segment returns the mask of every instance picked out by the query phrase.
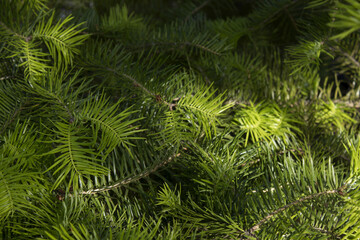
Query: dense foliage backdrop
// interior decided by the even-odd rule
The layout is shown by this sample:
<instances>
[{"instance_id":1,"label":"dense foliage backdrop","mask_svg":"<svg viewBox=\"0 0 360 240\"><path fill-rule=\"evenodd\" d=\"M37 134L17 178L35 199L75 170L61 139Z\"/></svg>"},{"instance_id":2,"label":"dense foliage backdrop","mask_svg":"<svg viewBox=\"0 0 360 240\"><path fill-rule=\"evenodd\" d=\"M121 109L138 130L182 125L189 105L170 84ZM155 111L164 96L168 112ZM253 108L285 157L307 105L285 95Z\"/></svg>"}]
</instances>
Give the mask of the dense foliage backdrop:
<instances>
[{"instance_id":1,"label":"dense foliage backdrop","mask_svg":"<svg viewBox=\"0 0 360 240\"><path fill-rule=\"evenodd\" d=\"M149 0L128 1L101 0L0 0L0 236L4 239L293 239L360 239L360 194L359 190L360 156L359 126L360 90L360 3L356 0Z\"/></svg>"}]
</instances>

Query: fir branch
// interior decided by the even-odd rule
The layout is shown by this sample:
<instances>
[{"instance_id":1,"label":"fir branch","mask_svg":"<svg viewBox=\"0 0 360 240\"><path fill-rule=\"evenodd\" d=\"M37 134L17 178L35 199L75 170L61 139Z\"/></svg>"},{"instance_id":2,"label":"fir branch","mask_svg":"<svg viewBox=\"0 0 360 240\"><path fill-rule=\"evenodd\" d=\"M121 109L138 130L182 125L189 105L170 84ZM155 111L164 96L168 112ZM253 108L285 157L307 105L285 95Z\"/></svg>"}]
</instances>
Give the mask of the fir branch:
<instances>
[{"instance_id":1,"label":"fir branch","mask_svg":"<svg viewBox=\"0 0 360 240\"><path fill-rule=\"evenodd\" d=\"M77 30L82 24L75 25L71 25L66 28L64 26L69 24L73 17L69 16L62 20L58 21L55 24L54 17L54 11L49 19L43 19L43 21L39 23L33 33L33 37L37 39L41 39L46 45L50 53L59 67L64 64L66 70L66 65L72 65L74 55L79 53L77 47L83 43L89 36L79 34L83 29Z\"/></svg>"},{"instance_id":2,"label":"fir branch","mask_svg":"<svg viewBox=\"0 0 360 240\"><path fill-rule=\"evenodd\" d=\"M169 107L171 111L174 106L174 104L169 103L158 95L154 93L149 90L137 80L129 75L125 73L120 73L116 70L108 67L106 67L106 70L111 72L119 76L129 80L132 82L135 87L139 87L143 92L153 97L159 102L163 103L169 106Z\"/></svg>"},{"instance_id":3,"label":"fir branch","mask_svg":"<svg viewBox=\"0 0 360 240\"><path fill-rule=\"evenodd\" d=\"M123 238L201 239L270 239L287 238L292 239L352 237L358 239L360 223L357 212L359 201L357 174L359 137L355 136L360 116L352 108L360 109L358 95L360 62L358 58L360 39L358 24L360 3L356 0L265 0L261 1L233 0L221 5L211 0L189 0L180 5L172 1L123 1L135 14L130 13L124 4L115 6L115 1L93 1L93 5L82 4L83 0L75 0L70 4L54 4L47 0L0 0L0 176L5 185L0 190L0 220L4 220L1 234L4 239L32 239L40 236L91 239ZM174 177L166 169L177 159L182 171ZM188 145L189 155L180 150L184 142ZM158 186L169 183L174 189L167 187L159 192ZM63 203L54 205L54 194ZM344 33L331 38L336 29ZM45 3L55 8L47 10ZM88 30L80 29L84 22ZM80 68L85 70L73 75Z\"/></svg>"},{"instance_id":4,"label":"fir branch","mask_svg":"<svg viewBox=\"0 0 360 240\"><path fill-rule=\"evenodd\" d=\"M199 11L211 2L211 0L206 0L208 1L205 1L200 5L197 7L190 13L186 16L185 21L188 21L192 15L193 15Z\"/></svg>"},{"instance_id":5,"label":"fir branch","mask_svg":"<svg viewBox=\"0 0 360 240\"><path fill-rule=\"evenodd\" d=\"M26 79L31 80L37 80L37 77L44 75L50 67L46 64L49 60L46 58L49 54L42 52L41 48L35 48L39 46L39 43L25 39L18 42L13 42L13 47L15 48L14 53L11 57L18 56L23 62L18 66L24 66L25 68L24 72Z\"/></svg>"},{"instance_id":6,"label":"fir branch","mask_svg":"<svg viewBox=\"0 0 360 240\"><path fill-rule=\"evenodd\" d=\"M221 53L219 53L208 48L199 44L197 44L189 42L184 42L179 44L185 44L183 45L195 47L203 50L218 56L221 56Z\"/></svg>"},{"instance_id":7,"label":"fir branch","mask_svg":"<svg viewBox=\"0 0 360 240\"><path fill-rule=\"evenodd\" d=\"M155 172L160 168L166 165L182 154L178 153L173 155L166 160L158 164L152 168L145 171L138 175L134 176L121 180L121 181L109 186L107 186L100 188L95 189L91 189L87 191L80 192L80 194L85 195L90 195L111 190L137 181L143 178L147 177L151 174Z\"/></svg>"},{"instance_id":8,"label":"fir branch","mask_svg":"<svg viewBox=\"0 0 360 240\"><path fill-rule=\"evenodd\" d=\"M353 108L360 108L360 100L351 100L339 99L335 99L331 102L338 104L348 107ZM242 101L230 99L226 101L225 100L225 104L230 104L244 106L251 106L251 101ZM305 103L305 105L309 105L314 103L313 102L312 100L305 100L307 101L303 101L295 102L289 105L290 107L299 106L302 104L300 103Z\"/></svg>"},{"instance_id":9,"label":"fir branch","mask_svg":"<svg viewBox=\"0 0 360 240\"><path fill-rule=\"evenodd\" d=\"M14 122L14 121L23 108L21 105L18 109L16 109L12 116L10 120L6 122L0 131L0 136L2 135L9 125L13 122Z\"/></svg>"},{"instance_id":10,"label":"fir branch","mask_svg":"<svg viewBox=\"0 0 360 240\"><path fill-rule=\"evenodd\" d=\"M153 96L155 97L156 95L146 88L141 84L134 78L128 75L129 74L122 73L120 74L119 75L127 79L132 81L134 85L134 86L139 87L146 93L149 95Z\"/></svg>"},{"instance_id":11,"label":"fir branch","mask_svg":"<svg viewBox=\"0 0 360 240\"><path fill-rule=\"evenodd\" d=\"M108 67L105 68L105 69L110 72L114 73L114 74L129 80L132 82L135 87L140 87L141 90L147 94L152 96L156 96L156 95L146 88L141 84L136 79L132 77L127 74L123 73L121 73L115 69Z\"/></svg>"},{"instance_id":12,"label":"fir branch","mask_svg":"<svg viewBox=\"0 0 360 240\"><path fill-rule=\"evenodd\" d=\"M305 201L320 197L320 196L334 194L340 194L343 192L345 185L338 189L332 190L330 190L314 194L304 197L286 205L274 211L261 220L255 225L246 231L245 233L249 233L251 234L260 229L261 225L262 225L273 217L282 212L293 206L300 204Z\"/></svg>"},{"instance_id":13,"label":"fir branch","mask_svg":"<svg viewBox=\"0 0 360 240\"><path fill-rule=\"evenodd\" d=\"M176 50L181 49L187 46L190 47L194 47L218 56L221 56L221 53L218 52L204 46L200 44L193 43L188 41L176 41L172 42L162 42L148 43L136 46L130 48L135 50L138 49L149 48L163 46L172 46L176 47L170 50Z\"/></svg>"},{"instance_id":14,"label":"fir branch","mask_svg":"<svg viewBox=\"0 0 360 240\"><path fill-rule=\"evenodd\" d=\"M30 37L28 37L24 36L14 31L5 24L4 23L0 21L0 26L2 26L5 31L6 31L11 35L17 36L18 37L26 41L32 40L28 38Z\"/></svg>"},{"instance_id":15,"label":"fir branch","mask_svg":"<svg viewBox=\"0 0 360 240\"><path fill-rule=\"evenodd\" d=\"M334 47L330 47L331 50L336 51L343 55L343 56L347 58L355 65L356 65L356 67L360 68L360 62L358 61L352 56L346 52L341 48L338 46Z\"/></svg>"},{"instance_id":16,"label":"fir branch","mask_svg":"<svg viewBox=\"0 0 360 240\"><path fill-rule=\"evenodd\" d=\"M321 228L317 227L312 227L313 229L321 233L323 233L329 235L330 235L336 239L343 239L342 237L336 234L334 234L334 232Z\"/></svg>"},{"instance_id":17,"label":"fir branch","mask_svg":"<svg viewBox=\"0 0 360 240\"><path fill-rule=\"evenodd\" d=\"M293 25L297 32L298 30L299 32L299 29L296 23L296 22L293 17L290 13L288 9L289 8L285 8L285 11L288 16L290 19Z\"/></svg>"},{"instance_id":18,"label":"fir branch","mask_svg":"<svg viewBox=\"0 0 360 240\"><path fill-rule=\"evenodd\" d=\"M54 94L53 95L60 104L66 111L69 117L69 119L74 119L74 116L65 102L58 96Z\"/></svg>"},{"instance_id":19,"label":"fir branch","mask_svg":"<svg viewBox=\"0 0 360 240\"><path fill-rule=\"evenodd\" d=\"M283 6L277 10L272 14L265 19L257 25L254 27L250 29L254 31L256 30L264 25L266 25L267 22L272 18L282 11L285 10L286 10L291 6L297 3L298 1L299 0L295 0L291 1L287 4Z\"/></svg>"},{"instance_id":20,"label":"fir branch","mask_svg":"<svg viewBox=\"0 0 360 240\"><path fill-rule=\"evenodd\" d=\"M198 70L205 80L205 81L207 85L211 85L211 82L208 76L205 72L205 71L201 66L197 65L195 65L195 69Z\"/></svg>"},{"instance_id":21,"label":"fir branch","mask_svg":"<svg viewBox=\"0 0 360 240\"><path fill-rule=\"evenodd\" d=\"M92 147L92 137L87 136L85 130L76 126L75 125L61 122L55 122L53 126L57 129L52 129L53 133L58 137L49 142L57 144L56 148L42 155L53 155L57 156L53 165L48 168L45 172L54 171L53 174L58 177L53 185L53 189L55 189L68 177L69 179L68 186L73 186L74 190L78 189L78 184L83 182L83 177L88 178L89 175L98 176L108 173L108 169L98 163L104 160L97 158L98 155Z\"/></svg>"}]
</instances>

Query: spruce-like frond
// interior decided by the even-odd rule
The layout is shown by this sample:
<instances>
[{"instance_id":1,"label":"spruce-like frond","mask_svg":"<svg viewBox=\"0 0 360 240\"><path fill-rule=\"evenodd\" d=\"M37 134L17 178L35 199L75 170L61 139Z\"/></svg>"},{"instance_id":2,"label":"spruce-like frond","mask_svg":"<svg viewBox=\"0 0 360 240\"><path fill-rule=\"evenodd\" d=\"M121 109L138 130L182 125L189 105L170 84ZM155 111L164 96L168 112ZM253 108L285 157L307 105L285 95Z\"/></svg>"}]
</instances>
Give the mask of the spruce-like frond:
<instances>
[{"instance_id":1,"label":"spruce-like frond","mask_svg":"<svg viewBox=\"0 0 360 240\"><path fill-rule=\"evenodd\" d=\"M344 145L345 147L347 152L349 153L350 159L350 166L349 183L350 183L353 181L357 182L358 178L360 175L360 144L359 137L348 140Z\"/></svg>"},{"instance_id":2,"label":"spruce-like frond","mask_svg":"<svg viewBox=\"0 0 360 240\"><path fill-rule=\"evenodd\" d=\"M251 34L251 31L249 26L250 22L248 18L238 18L234 19L220 20L212 22L211 25L214 29L215 31L219 33L221 37L226 39L235 47L237 46L239 39L240 39L247 36Z\"/></svg>"},{"instance_id":3,"label":"spruce-like frond","mask_svg":"<svg viewBox=\"0 0 360 240\"><path fill-rule=\"evenodd\" d=\"M354 0L345 0L344 3L340 2L340 1L336 3L336 11L333 12L332 15L335 19L336 20L328 24L329 26L337 29L342 30L342 32L338 34L333 36L332 39L342 39L344 38L353 32L357 31L360 29L359 25L360 21L360 17L358 12L360 8L360 4L358 1Z\"/></svg>"},{"instance_id":4,"label":"spruce-like frond","mask_svg":"<svg viewBox=\"0 0 360 240\"><path fill-rule=\"evenodd\" d=\"M287 60L288 63L292 63L293 69L294 67L293 73L295 73L305 68L305 70L310 69L315 66L315 67L319 67L320 61L321 63L320 55L322 54L326 54L330 56L330 57L334 57L324 49L324 45L323 42L316 41L314 42L304 41L304 42L288 49L289 56L289 60Z\"/></svg>"},{"instance_id":5,"label":"spruce-like frond","mask_svg":"<svg viewBox=\"0 0 360 240\"><path fill-rule=\"evenodd\" d=\"M52 142L55 144L55 148L47 153L46 155L54 154L56 156L54 164L50 166L47 170L52 172L57 177L55 183L54 181L53 189L55 189L62 183L66 181L66 185L69 189L71 187L75 190L84 187L86 178L90 175L97 175L106 174L109 170L100 164L103 160L99 158L98 154L93 147L93 136L87 136L86 130L79 128L73 124L67 124L62 122L54 123L55 129L52 130L56 137Z\"/></svg>"},{"instance_id":6,"label":"spruce-like frond","mask_svg":"<svg viewBox=\"0 0 360 240\"><path fill-rule=\"evenodd\" d=\"M190 93L185 96L181 98L177 104L177 108L182 112L186 113L185 118L186 119L195 126L198 125L202 131L204 131L205 135L210 138L212 133L212 132L216 132L216 126L219 122L219 118L222 116L223 112L230 108L233 104L224 104L225 100L222 94L214 97L216 91L212 91L210 86L207 88L203 88L195 93Z\"/></svg>"},{"instance_id":7,"label":"spruce-like frond","mask_svg":"<svg viewBox=\"0 0 360 240\"><path fill-rule=\"evenodd\" d=\"M328 102L322 102L322 104L316 105L317 107L315 118L318 124L322 125L325 128L331 128L331 126L334 126L341 131L343 131L344 127L344 123L350 123L356 121L345 111L347 111L351 110L345 107L342 107L336 104L332 101L331 100Z\"/></svg>"},{"instance_id":8,"label":"spruce-like frond","mask_svg":"<svg viewBox=\"0 0 360 240\"><path fill-rule=\"evenodd\" d=\"M145 42L145 46L149 46L166 50L173 53L174 58L179 55L212 56L219 56L231 49L224 39L220 39L218 35L215 35L208 32L204 31L204 27L199 21L195 24L174 22L171 24L166 26L160 31L153 33L153 38L151 39L152 43L148 45ZM177 29L176 33L170 30L170 29Z\"/></svg>"},{"instance_id":9,"label":"spruce-like frond","mask_svg":"<svg viewBox=\"0 0 360 240\"><path fill-rule=\"evenodd\" d=\"M82 0L61 1L49 0L0 0L0 236L5 239L276 239L346 239L359 237L359 193L360 143L358 134L360 101L360 64L359 3L355 0L233 0L223 1L201 0L104 1Z\"/></svg>"},{"instance_id":10,"label":"spruce-like frond","mask_svg":"<svg viewBox=\"0 0 360 240\"><path fill-rule=\"evenodd\" d=\"M252 143L258 142L262 140L269 140L271 136L284 137L287 135L291 135L294 133L291 131L299 131L299 129L294 125L297 121L281 110L277 105L273 105L261 104L255 105L251 103L251 106L241 109L237 115L234 119L235 126L237 126L246 134L245 145L246 146L251 138Z\"/></svg>"},{"instance_id":11,"label":"spruce-like frond","mask_svg":"<svg viewBox=\"0 0 360 240\"><path fill-rule=\"evenodd\" d=\"M6 160L2 159L1 163L0 174L0 184L1 182L0 190L0 217L1 221L4 221L15 213L25 216L32 211L37 211L37 207L30 202L27 198L29 196L28 192L31 191L35 193L38 188L38 183L40 179L38 174L21 170L18 165L11 165L5 162Z\"/></svg>"},{"instance_id":12,"label":"spruce-like frond","mask_svg":"<svg viewBox=\"0 0 360 240\"><path fill-rule=\"evenodd\" d=\"M37 165L39 152L37 151L39 137L35 132L32 126L29 126L27 121L21 124L19 120L16 125L15 131L3 135L2 144L1 154L4 161L9 161L10 165L14 164L17 165L22 166L23 169L27 169Z\"/></svg>"},{"instance_id":13,"label":"spruce-like frond","mask_svg":"<svg viewBox=\"0 0 360 240\"><path fill-rule=\"evenodd\" d=\"M135 17L133 13L129 13L128 9L127 9L126 5L121 6L117 5L111 8L108 16L103 16L101 19L100 31L104 33L109 37L113 36L120 35L121 39L127 40L131 36L140 36L139 32L140 33L144 34L146 30L145 25L140 17L136 16ZM139 33L136 35L131 35L135 33Z\"/></svg>"},{"instance_id":14,"label":"spruce-like frond","mask_svg":"<svg viewBox=\"0 0 360 240\"><path fill-rule=\"evenodd\" d=\"M346 217L339 223L339 235L341 235L343 240L344 239L355 239L360 237L359 220L360 209L358 204L360 200L359 187L357 183L353 188L351 192L350 192L344 196L345 206L342 210L342 214L345 214Z\"/></svg>"},{"instance_id":15,"label":"spruce-like frond","mask_svg":"<svg viewBox=\"0 0 360 240\"><path fill-rule=\"evenodd\" d=\"M9 126L9 125L15 121L21 111L21 107L22 103L21 96L17 95L17 91L15 90L17 85L4 81L0 81L0 136Z\"/></svg>"},{"instance_id":16,"label":"spruce-like frond","mask_svg":"<svg viewBox=\"0 0 360 240\"><path fill-rule=\"evenodd\" d=\"M32 37L36 39L41 39L46 45L58 68L62 65L66 68L68 65L73 66L73 58L75 54L81 53L77 47L83 43L89 36L85 34L79 34L84 30L79 28L82 24L74 25L68 25L73 18L74 17L68 16L61 21L57 21L54 25L54 11L48 19L43 19L36 27L33 33Z\"/></svg>"},{"instance_id":17,"label":"spruce-like frond","mask_svg":"<svg viewBox=\"0 0 360 240\"><path fill-rule=\"evenodd\" d=\"M192 134L192 128L184 121L183 116L180 112L170 111L165 113L166 115L163 121L164 130L161 133L163 139L165 144L169 144L169 143L174 146L179 147L183 141L188 141L193 139L194 138L194 134Z\"/></svg>"},{"instance_id":18,"label":"spruce-like frond","mask_svg":"<svg viewBox=\"0 0 360 240\"><path fill-rule=\"evenodd\" d=\"M181 141L193 139L204 136L210 139L215 134L220 122L220 118L224 112L232 106L232 104L224 104L225 100L221 94L215 97L216 91L212 90L210 86L206 88L201 88L201 90L194 93L188 93L185 97L180 98L176 104L172 105L170 111L166 113L166 117L164 119L164 129L161 134L167 143L175 143L179 144Z\"/></svg>"},{"instance_id":19,"label":"spruce-like frond","mask_svg":"<svg viewBox=\"0 0 360 240\"><path fill-rule=\"evenodd\" d=\"M36 146L36 136L27 122L23 123L18 122L14 130L10 132L5 136L0 139L0 204L0 219L2 221L11 216L19 214L21 215L25 215L30 211L36 211L38 207L32 203L37 200L36 192L40 191L42 187L41 180L41 176L39 172L32 171L32 168L37 159L36 155L38 150Z\"/></svg>"},{"instance_id":20,"label":"spruce-like frond","mask_svg":"<svg viewBox=\"0 0 360 240\"><path fill-rule=\"evenodd\" d=\"M110 152L117 146L121 146L130 151L129 145L132 145L131 140L142 138L134 135L145 130L143 129L138 129L139 126L135 125L140 119L128 119L134 112L129 108L121 112L118 112L118 107L121 102L121 100L109 107L109 101L104 94L94 97L94 99L86 102L84 105L82 110L79 114L80 121L89 121L93 130L93 135L95 138L100 135L98 148L100 152L104 151L108 154Z\"/></svg>"},{"instance_id":21,"label":"spruce-like frond","mask_svg":"<svg viewBox=\"0 0 360 240\"><path fill-rule=\"evenodd\" d=\"M237 159L233 157L217 159L211 155L206 164L196 164L194 168L207 173L198 177L195 181L202 193L202 201L195 201L196 197L183 198L180 191L172 190L168 187L162 189L159 193L159 204L163 205L166 213L181 219L193 222L196 226L208 229L205 234L208 238L216 236L220 238L226 236L234 238L246 237L251 238L280 238L285 235L304 237L324 234L328 236L333 234L339 235L334 224L330 230L326 227L332 223L335 216L342 219L346 219L345 215L339 215L337 211L339 206L335 204L342 200L339 193L344 185L344 178L339 174L335 174L335 169L328 160L318 164L308 158L298 162L290 156L284 156L284 161L272 155L260 160L267 161L268 168L259 169L258 174L251 175L257 183L251 181L249 175L249 168L256 171L258 167L257 163L246 165L241 165L244 169L231 168L231 163ZM234 179L235 183L229 191L223 189L216 180L224 181L222 168L227 165L239 180ZM309 206L316 206L319 214L315 216L307 214ZM324 202L333 202L331 206L323 207ZM251 216L245 216L247 211L252 212ZM222 161L222 165L217 167L217 161ZM303 232L303 228L310 229L310 230ZM323 233L319 227L325 228ZM254 189L249 186L258 186ZM245 179L240 176L247 176ZM325 223L322 227L321 223Z\"/></svg>"},{"instance_id":22,"label":"spruce-like frond","mask_svg":"<svg viewBox=\"0 0 360 240\"><path fill-rule=\"evenodd\" d=\"M35 13L47 8L46 4L47 0L27 0L23 1L15 1L19 8L28 8L33 9L33 10Z\"/></svg>"},{"instance_id":23,"label":"spruce-like frond","mask_svg":"<svg viewBox=\"0 0 360 240\"><path fill-rule=\"evenodd\" d=\"M47 63L49 54L43 52L40 47L40 43L30 40L19 39L16 41L11 42L13 49L13 54L8 57L19 57L20 61L19 67L24 67L24 74L26 78L30 81L36 81L39 77L43 76L50 67Z\"/></svg>"}]
</instances>

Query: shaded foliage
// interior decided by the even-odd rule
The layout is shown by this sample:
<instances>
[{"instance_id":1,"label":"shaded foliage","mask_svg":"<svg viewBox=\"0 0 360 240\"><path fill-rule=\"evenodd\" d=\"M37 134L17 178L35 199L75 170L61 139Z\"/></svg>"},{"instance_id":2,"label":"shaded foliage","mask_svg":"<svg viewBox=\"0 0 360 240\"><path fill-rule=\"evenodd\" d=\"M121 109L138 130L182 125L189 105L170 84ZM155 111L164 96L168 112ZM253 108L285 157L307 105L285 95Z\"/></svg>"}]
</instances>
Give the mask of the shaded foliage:
<instances>
[{"instance_id":1,"label":"shaded foliage","mask_svg":"<svg viewBox=\"0 0 360 240\"><path fill-rule=\"evenodd\" d=\"M39 0L0 0L0 226L2 239L303 239L356 239L360 236L359 203L360 143L359 139L360 33L360 4L355 0L242 0L214 1L210 0L156 1L77 0L73 1Z\"/></svg>"}]
</instances>

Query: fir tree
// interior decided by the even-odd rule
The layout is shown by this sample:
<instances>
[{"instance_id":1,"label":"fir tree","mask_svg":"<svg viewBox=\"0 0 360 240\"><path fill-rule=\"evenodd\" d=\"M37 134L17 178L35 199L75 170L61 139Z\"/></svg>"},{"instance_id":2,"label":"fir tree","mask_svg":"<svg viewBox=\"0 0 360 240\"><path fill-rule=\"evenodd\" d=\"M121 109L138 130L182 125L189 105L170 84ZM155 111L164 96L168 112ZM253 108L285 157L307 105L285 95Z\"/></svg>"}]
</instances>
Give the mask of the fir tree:
<instances>
[{"instance_id":1,"label":"fir tree","mask_svg":"<svg viewBox=\"0 0 360 240\"><path fill-rule=\"evenodd\" d=\"M0 226L2 239L303 239L360 239L360 195L359 191L360 155L359 115L360 75L360 3L356 0L235 0L223 1L197 0L169 1L165 0L145 1L85 0L67 1L45 0L0 0Z\"/></svg>"}]
</instances>

